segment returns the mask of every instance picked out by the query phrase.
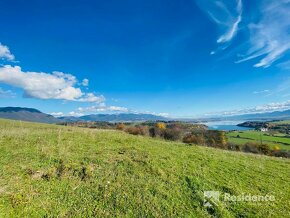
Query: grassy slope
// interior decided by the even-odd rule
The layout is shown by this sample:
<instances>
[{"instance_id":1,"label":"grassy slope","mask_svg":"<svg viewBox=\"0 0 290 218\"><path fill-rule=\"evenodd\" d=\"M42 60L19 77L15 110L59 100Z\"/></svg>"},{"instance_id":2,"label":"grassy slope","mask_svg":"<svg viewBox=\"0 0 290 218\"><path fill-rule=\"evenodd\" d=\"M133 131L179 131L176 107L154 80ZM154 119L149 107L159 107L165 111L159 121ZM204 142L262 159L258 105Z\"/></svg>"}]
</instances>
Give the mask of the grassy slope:
<instances>
[{"instance_id":1,"label":"grassy slope","mask_svg":"<svg viewBox=\"0 0 290 218\"><path fill-rule=\"evenodd\" d=\"M239 144L244 144L249 141L260 142L260 132L258 131L235 131L227 133L227 134L229 141L232 142ZM271 146L279 145L281 149L290 150L290 138L287 138L282 134L275 136L273 136L263 135L267 133L261 133L262 135L262 141L265 143L270 145ZM236 138L237 135L241 136L239 137L241 138Z\"/></svg>"},{"instance_id":2,"label":"grassy slope","mask_svg":"<svg viewBox=\"0 0 290 218\"><path fill-rule=\"evenodd\" d=\"M281 120L283 121L278 121L272 122L270 123L277 124L290 124L290 120Z\"/></svg>"},{"instance_id":3,"label":"grassy slope","mask_svg":"<svg viewBox=\"0 0 290 218\"><path fill-rule=\"evenodd\" d=\"M196 146L189 146L179 143L174 143L142 137L133 136L120 132L78 128L0 120L0 217L37 217L46 215L55 216L89 216L110 217L114 216L161 217L207 217L211 215L226 217L290 217L290 160L226 151ZM257 204L244 202L232 203L221 202L212 210L207 211L203 206L203 190L217 190L237 195L242 193L263 195L270 194L276 196L276 201Z\"/></svg>"}]
</instances>

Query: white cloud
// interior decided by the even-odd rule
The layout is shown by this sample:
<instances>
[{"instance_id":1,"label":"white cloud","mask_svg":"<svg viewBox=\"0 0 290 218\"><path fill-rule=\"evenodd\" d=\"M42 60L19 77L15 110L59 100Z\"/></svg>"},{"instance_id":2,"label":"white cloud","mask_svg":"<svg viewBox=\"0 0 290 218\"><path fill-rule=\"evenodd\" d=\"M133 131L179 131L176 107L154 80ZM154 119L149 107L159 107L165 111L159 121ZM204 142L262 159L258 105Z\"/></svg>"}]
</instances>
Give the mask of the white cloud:
<instances>
[{"instance_id":1,"label":"white cloud","mask_svg":"<svg viewBox=\"0 0 290 218\"><path fill-rule=\"evenodd\" d=\"M7 60L12 61L16 58L14 56L10 51L8 47L0 43L0 59L4 59Z\"/></svg>"},{"instance_id":2,"label":"white cloud","mask_svg":"<svg viewBox=\"0 0 290 218\"><path fill-rule=\"evenodd\" d=\"M53 112L49 114L56 117L60 117L64 116L64 113L63 112Z\"/></svg>"},{"instance_id":3,"label":"white cloud","mask_svg":"<svg viewBox=\"0 0 290 218\"><path fill-rule=\"evenodd\" d=\"M129 109L125 107L115 106L108 106L104 103L101 103L101 104L94 106L87 107L83 108L82 107L78 108L78 112L84 113L91 112L106 112L104 111L111 112L129 112Z\"/></svg>"},{"instance_id":4,"label":"white cloud","mask_svg":"<svg viewBox=\"0 0 290 218\"><path fill-rule=\"evenodd\" d=\"M96 96L92 93L83 93L80 88L76 87L75 86L77 82L76 77L70 74L66 74L61 72L53 72L52 74L41 72L23 72L19 66L14 66L6 65L0 68L0 82L16 87L24 89L24 96L33 98L42 99L56 99L73 101L88 102L102 102L105 98L102 96Z\"/></svg>"},{"instance_id":5,"label":"white cloud","mask_svg":"<svg viewBox=\"0 0 290 218\"><path fill-rule=\"evenodd\" d=\"M272 103L267 104L258 106L252 108L248 108L233 110L228 111L216 112L206 114L206 116L214 116L219 115L228 116L235 115L250 114L261 113L277 111L281 111L290 109L290 100L288 100L288 101Z\"/></svg>"},{"instance_id":6,"label":"white cloud","mask_svg":"<svg viewBox=\"0 0 290 218\"><path fill-rule=\"evenodd\" d=\"M224 43L232 40L232 38L236 35L238 28L238 26L242 19L241 15L240 14L232 24L228 26L228 30L223 35L218 38L217 42L220 43Z\"/></svg>"},{"instance_id":7,"label":"white cloud","mask_svg":"<svg viewBox=\"0 0 290 218\"><path fill-rule=\"evenodd\" d=\"M0 86L0 98L13 98L17 95L15 93L10 90L3 90Z\"/></svg>"},{"instance_id":8,"label":"white cloud","mask_svg":"<svg viewBox=\"0 0 290 218\"><path fill-rule=\"evenodd\" d=\"M169 113L159 113L156 115L164 117L169 117Z\"/></svg>"},{"instance_id":9,"label":"white cloud","mask_svg":"<svg viewBox=\"0 0 290 218\"><path fill-rule=\"evenodd\" d=\"M236 62L238 63L257 58L261 59L253 67L268 67L284 55L290 50L290 39L289 35L290 23L290 16L289 18L290 10L290 0L278 0L274 1L270 0L262 1L260 12L261 17L258 22L252 23L249 25L250 35L250 48L245 56L240 60Z\"/></svg>"},{"instance_id":10,"label":"white cloud","mask_svg":"<svg viewBox=\"0 0 290 218\"><path fill-rule=\"evenodd\" d=\"M229 43L237 33L242 19L246 25L243 29L248 31L249 38L246 41L239 45L238 49L244 48L243 56L239 54L239 59L236 63L244 62L249 60L256 59L257 61L253 66L258 68L261 67L265 68L270 66L281 58L290 53L290 39L289 35L290 27L290 0L262 0L258 1L258 7L254 7L254 16L250 14L243 19L243 7L242 0L233 0L229 1L223 0L195 0L200 7L211 19L217 26L221 33L220 37L217 39L217 43L221 44L217 51L219 50L223 50L228 47ZM289 62L284 63L280 66L289 69ZM212 55L217 53L215 50L210 53ZM245 11L247 14L249 11ZM245 37L248 34L244 34Z\"/></svg>"},{"instance_id":11,"label":"white cloud","mask_svg":"<svg viewBox=\"0 0 290 218\"><path fill-rule=\"evenodd\" d=\"M103 95L97 96L95 94L91 93L88 93L84 95L85 96L77 100L80 102L91 102L100 103L105 101L105 97Z\"/></svg>"},{"instance_id":12,"label":"white cloud","mask_svg":"<svg viewBox=\"0 0 290 218\"><path fill-rule=\"evenodd\" d=\"M216 23L221 33L220 37L217 39L217 43L225 43L229 42L233 39L237 32L239 23L242 21L242 12L243 8L241 0L223 1L201 0L196 0L197 3L202 10L206 12L206 14L210 17L212 21ZM212 55L215 52L211 52Z\"/></svg>"},{"instance_id":13,"label":"white cloud","mask_svg":"<svg viewBox=\"0 0 290 218\"><path fill-rule=\"evenodd\" d=\"M107 112L116 113L125 113L144 114L148 114L165 117L169 117L169 114L167 113L157 113L148 111L144 112L137 111L131 110L125 107L117 106L108 106L103 102L97 105L86 107L80 107L75 110L68 113L69 114L64 114L60 112L55 113L51 113L52 115L61 116L77 116L75 117L83 116L86 114L88 114L104 112L109 113Z\"/></svg>"},{"instance_id":14,"label":"white cloud","mask_svg":"<svg viewBox=\"0 0 290 218\"><path fill-rule=\"evenodd\" d=\"M72 111L73 112L69 112L68 115L68 116L72 116L77 117L84 116L84 113L83 113Z\"/></svg>"},{"instance_id":15,"label":"white cloud","mask_svg":"<svg viewBox=\"0 0 290 218\"><path fill-rule=\"evenodd\" d=\"M89 84L89 80L87 79L83 79L82 84L84 86L88 86Z\"/></svg>"}]
</instances>

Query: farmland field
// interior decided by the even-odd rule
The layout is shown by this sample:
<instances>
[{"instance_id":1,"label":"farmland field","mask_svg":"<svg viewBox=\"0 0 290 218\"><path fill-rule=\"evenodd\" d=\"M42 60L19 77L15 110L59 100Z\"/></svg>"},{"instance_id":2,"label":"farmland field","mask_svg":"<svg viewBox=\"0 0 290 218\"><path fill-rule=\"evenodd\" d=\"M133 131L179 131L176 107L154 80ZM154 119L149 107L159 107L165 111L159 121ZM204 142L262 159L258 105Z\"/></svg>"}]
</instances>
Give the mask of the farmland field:
<instances>
[{"instance_id":1,"label":"farmland field","mask_svg":"<svg viewBox=\"0 0 290 218\"><path fill-rule=\"evenodd\" d=\"M262 142L267 144L272 147L277 146L277 145L282 149L286 150L290 150L290 139L289 135L283 134L276 134L272 136L265 132L253 131L233 131L227 133L228 140L231 142L239 144L244 144L248 142L256 142L260 143L262 139Z\"/></svg>"},{"instance_id":2,"label":"farmland field","mask_svg":"<svg viewBox=\"0 0 290 218\"><path fill-rule=\"evenodd\" d=\"M0 120L0 217L213 217L290 217L290 161L286 159L228 151L198 146L189 146L182 143L167 142L162 140L130 135L120 131L89 129L4 120ZM244 193L255 195L275 195L275 201L260 202L232 201L220 201L209 209L203 206L203 191L212 190L233 195L240 195Z\"/></svg>"},{"instance_id":3,"label":"farmland field","mask_svg":"<svg viewBox=\"0 0 290 218\"><path fill-rule=\"evenodd\" d=\"M283 120L281 121L276 121L270 123L281 125L290 124L290 120Z\"/></svg>"}]
</instances>

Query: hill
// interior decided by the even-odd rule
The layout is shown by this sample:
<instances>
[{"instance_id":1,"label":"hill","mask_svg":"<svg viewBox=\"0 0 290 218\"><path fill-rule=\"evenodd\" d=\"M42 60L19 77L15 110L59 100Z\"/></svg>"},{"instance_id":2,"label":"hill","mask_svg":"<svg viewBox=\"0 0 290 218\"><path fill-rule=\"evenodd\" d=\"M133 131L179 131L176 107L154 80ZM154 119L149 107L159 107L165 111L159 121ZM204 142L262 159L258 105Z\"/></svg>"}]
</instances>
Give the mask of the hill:
<instances>
[{"instance_id":1,"label":"hill","mask_svg":"<svg viewBox=\"0 0 290 218\"><path fill-rule=\"evenodd\" d=\"M290 161L285 159L219 150L211 148L196 146L191 146L138 136L133 136L119 131L89 129L14 121L0 120L0 217L211 217L290 217L290 181L289 177ZM262 196L271 195L275 196L275 201L254 202L240 201L218 201L210 207L204 207L204 191L218 191L222 194L242 195L243 193Z\"/></svg>"},{"instance_id":2,"label":"hill","mask_svg":"<svg viewBox=\"0 0 290 218\"><path fill-rule=\"evenodd\" d=\"M147 121L153 121L160 120L164 121L169 119L161 116L157 116L152 114L147 114L127 113L121 113L119 114L94 114L77 117L60 117L59 119L63 121L69 122L82 121L95 121L114 122L128 122Z\"/></svg>"},{"instance_id":3,"label":"hill","mask_svg":"<svg viewBox=\"0 0 290 218\"><path fill-rule=\"evenodd\" d=\"M0 110L0 118L28 121L35 122L48 123L71 122L84 121L88 121L121 122L132 122L145 121L168 120L167 118L150 114L137 114L131 113L109 114L94 114L82 116L80 117L68 116L56 118L51 115L43 113L38 110L33 108L13 107L2 107Z\"/></svg>"},{"instance_id":4,"label":"hill","mask_svg":"<svg viewBox=\"0 0 290 218\"><path fill-rule=\"evenodd\" d=\"M0 110L0 118L10 119L17 120L29 121L34 122L51 123L55 123L59 122L59 120L51 115L43 113L42 112L38 110L33 108L13 107L1 107Z\"/></svg>"},{"instance_id":5,"label":"hill","mask_svg":"<svg viewBox=\"0 0 290 218\"><path fill-rule=\"evenodd\" d=\"M283 111L278 111L263 113L248 114L240 115L230 116L226 117L229 119L242 120L278 120L290 119L290 110L287 110Z\"/></svg>"}]
</instances>

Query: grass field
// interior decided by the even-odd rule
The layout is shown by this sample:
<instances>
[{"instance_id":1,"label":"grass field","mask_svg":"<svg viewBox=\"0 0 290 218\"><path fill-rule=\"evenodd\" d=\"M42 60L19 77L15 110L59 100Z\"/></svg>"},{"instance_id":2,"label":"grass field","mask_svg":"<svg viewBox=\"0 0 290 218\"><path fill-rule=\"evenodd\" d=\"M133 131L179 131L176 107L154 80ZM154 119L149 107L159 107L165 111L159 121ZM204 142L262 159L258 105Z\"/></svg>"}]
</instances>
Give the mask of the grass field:
<instances>
[{"instance_id":1,"label":"grass field","mask_svg":"<svg viewBox=\"0 0 290 218\"><path fill-rule=\"evenodd\" d=\"M290 124L290 120L281 120L283 121L279 121L269 122L275 124L281 124L279 125L284 124Z\"/></svg>"},{"instance_id":2,"label":"grass field","mask_svg":"<svg viewBox=\"0 0 290 218\"><path fill-rule=\"evenodd\" d=\"M121 132L58 126L14 121L0 120L0 217L290 217L290 161L286 159L227 151L199 146L190 146L180 143L176 143L138 136L134 136ZM203 206L203 191L213 190L234 195L246 194L259 195L275 195L275 201L259 202L244 202L219 201L210 209Z\"/></svg>"},{"instance_id":3,"label":"grass field","mask_svg":"<svg viewBox=\"0 0 290 218\"><path fill-rule=\"evenodd\" d=\"M240 144L244 144L248 142L256 142L260 143L261 141L261 136L262 138L262 142L267 144L272 147L273 147L277 145L282 149L286 150L290 150L290 139L288 136L287 138L285 134L278 134L273 136L267 135L267 133L256 131L234 131L232 132L228 132L227 135L229 141L235 143ZM241 136L238 139L237 135Z\"/></svg>"}]
</instances>

